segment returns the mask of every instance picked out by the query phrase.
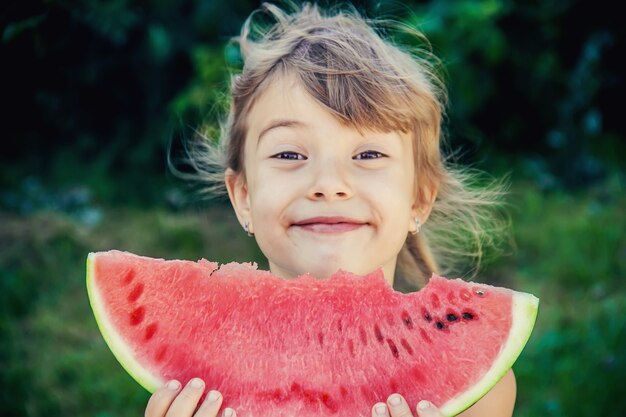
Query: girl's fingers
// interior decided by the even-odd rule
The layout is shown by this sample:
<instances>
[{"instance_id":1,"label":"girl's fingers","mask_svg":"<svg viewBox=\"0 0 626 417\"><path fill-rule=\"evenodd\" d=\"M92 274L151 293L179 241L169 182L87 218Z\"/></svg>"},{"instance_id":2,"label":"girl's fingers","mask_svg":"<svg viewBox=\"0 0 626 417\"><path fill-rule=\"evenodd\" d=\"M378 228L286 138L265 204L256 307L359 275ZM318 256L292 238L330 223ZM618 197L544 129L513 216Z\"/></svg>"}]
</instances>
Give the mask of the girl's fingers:
<instances>
[{"instance_id":1,"label":"girl's fingers","mask_svg":"<svg viewBox=\"0 0 626 417\"><path fill-rule=\"evenodd\" d=\"M372 411L372 417L389 417L389 415L387 407L385 403L378 403L373 406Z\"/></svg>"},{"instance_id":2,"label":"girl's fingers","mask_svg":"<svg viewBox=\"0 0 626 417\"><path fill-rule=\"evenodd\" d=\"M431 403L425 400L423 400L418 403L417 408L417 412L419 417L444 417L442 413Z\"/></svg>"},{"instance_id":3,"label":"girl's fingers","mask_svg":"<svg viewBox=\"0 0 626 417\"><path fill-rule=\"evenodd\" d=\"M405 400L401 395L397 394L392 394L387 400L387 404L390 412L391 417L414 417L409 406Z\"/></svg>"},{"instance_id":4,"label":"girl's fingers","mask_svg":"<svg viewBox=\"0 0 626 417\"><path fill-rule=\"evenodd\" d=\"M193 414L204 391L205 385L203 381L199 378L195 378L190 380L188 384L184 387L178 396L173 401L167 412L166 417L191 417Z\"/></svg>"},{"instance_id":5,"label":"girl's fingers","mask_svg":"<svg viewBox=\"0 0 626 417\"><path fill-rule=\"evenodd\" d=\"M236 417L236 413L234 409L228 408L226 408L223 413L222 416L225 417Z\"/></svg>"},{"instance_id":6,"label":"girl's fingers","mask_svg":"<svg viewBox=\"0 0 626 417\"><path fill-rule=\"evenodd\" d=\"M182 385L176 380L171 380L153 393L148 402L145 412L145 417L163 417L176 397Z\"/></svg>"},{"instance_id":7,"label":"girl's fingers","mask_svg":"<svg viewBox=\"0 0 626 417\"><path fill-rule=\"evenodd\" d=\"M218 414L221 405L223 401L223 396L217 391L213 390L209 392L204 401L196 413L194 417L216 417Z\"/></svg>"}]
</instances>

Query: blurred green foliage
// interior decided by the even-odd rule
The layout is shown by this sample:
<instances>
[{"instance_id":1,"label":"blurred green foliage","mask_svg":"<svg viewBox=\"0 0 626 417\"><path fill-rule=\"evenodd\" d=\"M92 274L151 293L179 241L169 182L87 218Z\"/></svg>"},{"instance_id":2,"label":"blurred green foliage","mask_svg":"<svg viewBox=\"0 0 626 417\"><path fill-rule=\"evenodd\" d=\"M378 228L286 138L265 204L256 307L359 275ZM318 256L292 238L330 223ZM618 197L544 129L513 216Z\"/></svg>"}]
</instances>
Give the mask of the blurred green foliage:
<instances>
[{"instance_id":1,"label":"blurred green foliage","mask_svg":"<svg viewBox=\"0 0 626 417\"><path fill-rule=\"evenodd\" d=\"M97 226L86 226L75 219L59 213L46 212L27 217L2 215L0 237L0 356L2 362L0 409L2 416L50 415L117 416L141 415L148 396L119 366L100 336L87 299L85 281L87 252L118 248L157 257L188 259L199 259L207 255L220 262L237 261L258 261L260 266L267 267L253 241L245 236L231 213L222 209L198 213L173 213L157 209L148 210L123 208L107 210L104 221Z\"/></svg>"},{"instance_id":2,"label":"blurred green foliage","mask_svg":"<svg viewBox=\"0 0 626 417\"><path fill-rule=\"evenodd\" d=\"M0 154L0 185L15 191L26 177L34 177L48 187L87 185L97 199L109 202L151 205L164 202L167 185L165 158L168 142L181 136L189 126L214 125L224 107L229 77L227 69L238 68L236 48L224 46L257 4L244 0L225 3L205 0L98 1L30 0L8 4L0 17L2 66L0 84L7 107L4 129L7 148ZM625 148L620 101L624 91L624 31L608 1L565 0L558 2L528 2L505 0L433 0L420 2L357 1L355 6L367 15L395 18L423 31L430 40L434 51L446 63L451 100L447 133L452 147L463 150L463 160L493 170L494 154L514 154L535 164L540 185L549 188L587 186L622 168ZM5 195L0 202L7 206Z\"/></svg>"},{"instance_id":3,"label":"blurred green foliage","mask_svg":"<svg viewBox=\"0 0 626 417\"><path fill-rule=\"evenodd\" d=\"M257 261L262 268L268 267L252 240L247 238L228 207L215 206L200 212L129 208L106 209L99 225L86 225L78 218L55 212L42 212L32 216L3 215L0 243L0 356L2 363L0 402L3 416L33 415L136 416L141 414L149 396L118 364L100 336L88 303L84 281L87 252L116 248L156 257L195 259L206 257L219 261ZM517 416L588 416L597 413L611 417L623 416L626 411L621 382L626 372L626 297L622 282L626 272L624 259L626 222L623 215L626 196L612 193L609 184L602 190L581 192L576 195L551 195L531 184L520 183L512 189L514 234L517 250L481 271L479 280L534 293L541 299L538 321L528 345L514 366L518 384ZM603 238L608 227L615 231L610 238ZM604 191L614 196L610 199L602 198Z\"/></svg>"},{"instance_id":4,"label":"blurred green foliage","mask_svg":"<svg viewBox=\"0 0 626 417\"><path fill-rule=\"evenodd\" d=\"M226 105L229 71L240 66L237 50L226 43L258 3L242 0L227 3L208 0L110 0L30 0L5 4L0 15L0 89L4 97L3 146L0 156L0 414L4 416L141 416L148 396L118 365L100 337L90 311L84 286L84 264L87 252L115 248L157 257L197 259L205 256L221 262L254 260L267 267L257 248L244 235L228 207L217 201L197 209L188 205L186 187L168 177L165 160L170 140L175 154L180 150L179 137L198 127L213 129ZM626 144L620 106L624 91L624 38L621 18L608 1L573 0L533 2L505 0L405 1L355 1L366 15L395 18L423 31L446 66L451 100L446 128L450 148L460 149L459 159L498 175L509 173L513 184L510 197L513 231L511 252L480 272L479 279L534 293L542 299L539 320L527 348L515 366L518 382L517 416L626 416L621 381L626 372L626 294L622 285L626 274L626 198L624 194Z\"/></svg>"}]
</instances>

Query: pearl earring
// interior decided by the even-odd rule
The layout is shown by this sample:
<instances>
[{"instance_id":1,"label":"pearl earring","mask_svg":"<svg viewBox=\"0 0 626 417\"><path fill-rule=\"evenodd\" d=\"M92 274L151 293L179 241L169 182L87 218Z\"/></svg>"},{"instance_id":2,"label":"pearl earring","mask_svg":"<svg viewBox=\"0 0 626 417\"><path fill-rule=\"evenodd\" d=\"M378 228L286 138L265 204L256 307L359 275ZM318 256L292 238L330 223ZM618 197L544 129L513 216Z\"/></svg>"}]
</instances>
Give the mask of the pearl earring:
<instances>
[{"instance_id":1,"label":"pearl earring","mask_svg":"<svg viewBox=\"0 0 626 417\"><path fill-rule=\"evenodd\" d=\"M250 232L249 228L249 224L247 221L245 224L245 230L247 234L248 237L250 237L254 236L254 234Z\"/></svg>"},{"instance_id":2,"label":"pearl earring","mask_svg":"<svg viewBox=\"0 0 626 417\"><path fill-rule=\"evenodd\" d=\"M413 232L411 232L412 235L416 235L420 232L421 224L418 217L415 217L415 222L416 230Z\"/></svg>"}]
</instances>

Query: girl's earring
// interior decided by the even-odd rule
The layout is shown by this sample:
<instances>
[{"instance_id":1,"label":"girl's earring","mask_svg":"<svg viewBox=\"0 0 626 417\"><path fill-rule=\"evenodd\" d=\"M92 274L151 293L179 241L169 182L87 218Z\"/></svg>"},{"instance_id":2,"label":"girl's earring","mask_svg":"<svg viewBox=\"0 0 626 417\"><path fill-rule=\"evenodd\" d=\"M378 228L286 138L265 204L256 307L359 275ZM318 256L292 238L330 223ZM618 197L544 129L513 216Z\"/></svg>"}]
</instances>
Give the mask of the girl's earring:
<instances>
[{"instance_id":1,"label":"girl's earring","mask_svg":"<svg viewBox=\"0 0 626 417\"><path fill-rule=\"evenodd\" d=\"M249 224L247 221L245 224L245 230L247 234L248 237L250 237L254 236L254 234L250 232L249 228Z\"/></svg>"},{"instance_id":2,"label":"girl's earring","mask_svg":"<svg viewBox=\"0 0 626 417\"><path fill-rule=\"evenodd\" d=\"M421 224L419 220L419 218L415 217L415 222L416 230L413 232L411 232L412 235L416 235L420 232Z\"/></svg>"}]
</instances>

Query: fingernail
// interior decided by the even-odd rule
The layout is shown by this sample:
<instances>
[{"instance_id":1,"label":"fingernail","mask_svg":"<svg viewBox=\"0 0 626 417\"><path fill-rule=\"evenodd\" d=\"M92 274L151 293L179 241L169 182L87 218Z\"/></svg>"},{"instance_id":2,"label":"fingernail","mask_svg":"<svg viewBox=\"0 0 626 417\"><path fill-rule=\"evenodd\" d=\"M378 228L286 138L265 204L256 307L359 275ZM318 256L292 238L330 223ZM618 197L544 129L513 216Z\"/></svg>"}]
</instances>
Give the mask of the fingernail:
<instances>
[{"instance_id":1,"label":"fingernail","mask_svg":"<svg viewBox=\"0 0 626 417\"><path fill-rule=\"evenodd\" d=\"M389 402L392 406L397 406L401 404L401 399L399 395L394 395L390 397Z\"/></svg>"},{"instance_id":2,"label":"fingernail","mask_svg":"<svg viewBox=\"0 0 626 417\"><path fill-rule=\"evenodd\" d=\"M172 380L167 383L166 387L171 390L177 390L180 388L180 384L179 382L175 380Z\"/></svg>"},{"instance_id":3,"label":"fingernail","mask_svg":"<svg viewBox=\"0 0 626 417\"><path fill-rule=\"evenodd\" d=\"M204 384L202 380L198 378L195 378L190 381L190 386L194 388L202 388Z\"/></svg>"},{"instance_id":4,"label":"fingernail","mask_svg":"<svg viewBox=\"0 0 626 417\"><path fill-rule=\"evenodd\" d=\"M224 417L232 417L233 413L233 410L228 408L224 410Z\"/></svg>"},{"instance_id":5,"label":"fingernail","mask_svg":"<svg viewBox=\"0 0 626 417\"><path fill-rule=\"evenodd\" d=\"M218 400L219 396L218 392L211 390L208 396L208 401L211 402L215 402Z\"/></svg>"},{"instance_id":6,"label":"fingernail","mask_svg":"<svg viewBox=\"0 0 626 417\"><path fill-rule=\"evenodd\" d=\"M375 411L377 415L379 415L383 416L387 414L386 406L383 404L379 404L375 407Z\"/></svg>"},{"instance_id":7,"label":"fingernail","mask_svg":"<svg viewBox=\"0 0 626 417\"><path fill-rule=\"evenodd\" d=\"M431 404L429 401L423 400L418 403L418 407L420 410L424 410L428 409L431 405Z\"/></svg>"}]
</instances>

